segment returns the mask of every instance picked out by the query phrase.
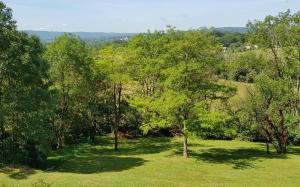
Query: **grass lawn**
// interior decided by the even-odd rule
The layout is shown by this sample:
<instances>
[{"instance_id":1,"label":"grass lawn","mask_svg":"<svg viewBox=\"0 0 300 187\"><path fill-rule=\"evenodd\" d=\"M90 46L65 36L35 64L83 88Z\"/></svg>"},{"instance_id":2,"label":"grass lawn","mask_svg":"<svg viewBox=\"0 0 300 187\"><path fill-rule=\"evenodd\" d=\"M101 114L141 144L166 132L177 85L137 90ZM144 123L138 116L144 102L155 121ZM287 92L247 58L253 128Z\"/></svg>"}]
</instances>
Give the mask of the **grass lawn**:
<instances>
[{"instance_id":1,"label":"grass lawn","mask_svg":"<svg viewBox=\"0 0 300 187\"><path fill-rule=\"evenodd\" d=\"M99 140L100 143L94 146L83 144L78 146L68 147L52 154L49 160L49 166L47 170L35 170L27 168L20 168L14 169L3 166L0 170L0 186L58 186L62 187L75 186L153 186L256 186L300 186L300 147L289 147L289 153L285 156L280 156L275 154L267 155L264 150L264 145L259 143L255 143L235 141L216 141L190 140L190 159L185 159L181 157L181 139L159 138L150 138L131 140L122 140L120 146L120 150L116 152L112 150L112 141L106 138Z\"/></svg>"}]
</instances>

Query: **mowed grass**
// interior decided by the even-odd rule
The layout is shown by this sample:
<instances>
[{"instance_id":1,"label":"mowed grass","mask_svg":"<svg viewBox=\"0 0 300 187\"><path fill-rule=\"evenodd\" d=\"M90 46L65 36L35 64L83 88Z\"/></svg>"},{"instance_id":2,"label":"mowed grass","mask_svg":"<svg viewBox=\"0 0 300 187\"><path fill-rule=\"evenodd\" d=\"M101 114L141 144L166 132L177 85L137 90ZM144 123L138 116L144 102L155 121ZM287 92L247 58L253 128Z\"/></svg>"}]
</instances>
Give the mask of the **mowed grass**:
<instances>
[{"instance_id":1,"label":"mowed grass","mask_svg":"<svg viewBox=\"0 0 300 187\"><path fill-rule=\"evenodd\" d=\"M249 90L253 89L253 84L241 82L239 82L228 80L220 79L219 82L221 84L235 88L236 88L236 95L230 99L232 100L236 100L245 99L248 95Z\"/></svg>"},{"instance_id":2,"label":"mowed grass","mask_svg":"<svg viewBox=\"0 0 300 187\"><path fill-rule=\"evenodd\" d=\"M300 186L300 147L289 147L289 153L285 156L281 156L274 153L269 155L265 153L264 144L247 142L233 141L209 141L194 139L189 141L190 157L188 160L181 157L181 138L146 138L130 140L122 140L120 144L120 150L116 151L112 150L113 145L111 140L107 138L101 138L97 145L82 144L77 146L71 146L53 153L49 159L48 168L44 170L35 170L27 168L20 168L2 167L0 174L0 186L57 186L61 187L78 186L156 186L256 186Z\"/></svg>"}]
</instances>

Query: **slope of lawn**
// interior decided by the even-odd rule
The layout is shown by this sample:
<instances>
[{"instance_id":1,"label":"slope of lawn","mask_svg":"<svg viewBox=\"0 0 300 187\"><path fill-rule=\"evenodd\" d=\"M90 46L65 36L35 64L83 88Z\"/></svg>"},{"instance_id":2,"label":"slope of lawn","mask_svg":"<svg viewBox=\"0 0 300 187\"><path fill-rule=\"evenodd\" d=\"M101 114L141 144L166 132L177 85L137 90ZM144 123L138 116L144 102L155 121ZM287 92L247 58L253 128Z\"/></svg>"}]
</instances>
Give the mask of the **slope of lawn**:
<instances>
[{"instance_id":1,"label":"slope of lawn","mask_svg":"<svg viewBox=\"0 0 300 187\"><path fill-rule=\"evenodd\" d=\"M235 88L236 88L236 94L235 96L230 99L233 100L231 99L235 100L244 99L247 97L248 92L252 87L253 89L253 84L241 82L238 82L229 80L219 79L219 83L221 84Z\"/></svg>"},{"instance_id":2,"label":"slope of lawn","mask_svg":"<svg viewBox=\"0 0 300 187\"><path fill-rule=\"evenodd\" d=\"M185 159L181 157L181 139L177 138L147 138L131 140L122 140L120 146L120 150L116 152L112 150L112 141L107 138L102 138L97 145L80 144L82 145L68 147L53 153L49 159L48 168L44 170L35 170L27 168L22 168L2 167L0 171L0 186L58 186L62 187L73 186L189 186L300 186L300 147L289 147L289 153L285 156L280 156L274 153L270 155L265 153L263 144L246 142L232 141L218 141L190 140L190 159Z\"/></svg>"}]
</instances>

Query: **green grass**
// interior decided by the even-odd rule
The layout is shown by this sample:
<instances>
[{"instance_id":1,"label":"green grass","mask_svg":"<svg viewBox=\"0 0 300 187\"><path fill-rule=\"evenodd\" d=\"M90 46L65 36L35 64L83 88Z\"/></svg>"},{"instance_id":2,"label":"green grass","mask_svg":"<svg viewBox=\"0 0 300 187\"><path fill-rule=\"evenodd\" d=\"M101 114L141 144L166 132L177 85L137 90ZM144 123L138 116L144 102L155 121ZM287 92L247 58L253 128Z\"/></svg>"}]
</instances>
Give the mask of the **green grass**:
<instances>
[{"instance_id":1,"label":"green grass","mask_svg":"<svg viewBox=\"0 0 300 187\"><path fill-rule=\"evenodd\" d=\"M116 152L112 150L112 141L104 137L104 139L99 140L99 144L93 146L86 144L68 147L52 154L49 160L48 169L44 170L35 170L27 168L15 168L3 167L0 172L0 185L7 186L47 186L47 185L64 187L73 186L155 186L265 186L300 186L300 147L289 147L289 153L285 156L280 156L274 153L270 155L265 153L263 144L237 141L216 141L190 140L190 159L185 159L181 157L181 139L159 138L150 138L131 140L123 140L120 144L120 150Z\"/></svg>"},{"instance_id":2,"label":"green grass","mask_svg":"<svg viewBox=\"0 0 300 187\"><path fill-rule=\"evenodd\" d=\"M228 86L236 88L236 94L235 96L231 98L231 100L235 100L244 99L248 96L248 93L249 89L253 88L253 84L247 83L239 82L228 80L220 79L219 82L220 83L225 85Z\"/></svg>"}]
</instances>

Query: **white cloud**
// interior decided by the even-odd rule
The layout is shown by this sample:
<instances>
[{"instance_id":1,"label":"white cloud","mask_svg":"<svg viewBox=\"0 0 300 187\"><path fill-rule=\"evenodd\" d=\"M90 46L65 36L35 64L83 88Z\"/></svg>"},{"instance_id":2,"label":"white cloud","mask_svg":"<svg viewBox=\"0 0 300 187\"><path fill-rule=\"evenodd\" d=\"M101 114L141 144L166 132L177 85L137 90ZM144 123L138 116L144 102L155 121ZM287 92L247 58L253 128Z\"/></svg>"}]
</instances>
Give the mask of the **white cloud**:
<instances>
[{"instance_id":1,"label":"white cloud","mask_svg":"<svg viewBox=\"0 0 300 187\"><path fill-rule=\"evenodd\" d=\"M44 31L56 31L60 30L69 26L69 24L65 23L61 23L63 24L54 24L56 25L52 24L44 25L39 27L39 30Z\"/></svg>"},{"instance_id":2,"label":"white cloud","mask_svg":"<svg viewBox=\"0 0 300 187\"><path fill-rule=\"evenodd\" d=\"M54 27L54 25L45 25L40 27L39 26L39 30L45 30L50 29Z\"/></svg>"}]
</instances>

